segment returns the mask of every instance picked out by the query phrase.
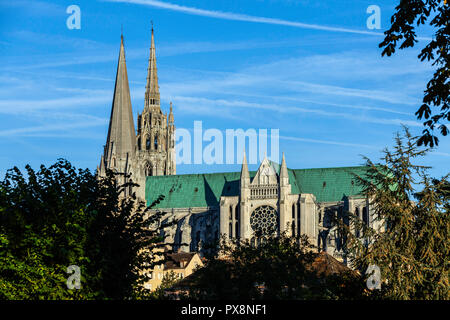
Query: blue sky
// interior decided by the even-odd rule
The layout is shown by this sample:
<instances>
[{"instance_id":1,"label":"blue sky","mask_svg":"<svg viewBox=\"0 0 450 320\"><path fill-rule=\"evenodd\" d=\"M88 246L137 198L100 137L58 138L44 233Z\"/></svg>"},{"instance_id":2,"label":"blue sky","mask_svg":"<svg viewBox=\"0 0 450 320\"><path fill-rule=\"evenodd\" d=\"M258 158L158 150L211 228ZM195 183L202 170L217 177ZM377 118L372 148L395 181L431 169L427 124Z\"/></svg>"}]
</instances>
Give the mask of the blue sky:
<instances>
[{"instance_id":1,"label":"blue sky","mask_svg":"<svg viewBox=\"0 0 450 320\"><path fill-rule=\"evenodd\" d=\"M0 1L0 122L0 175L13 166L50 164L60 157L66 158L78 167L96 169L105 142L113 92L122 24L134 114L142 112L150 41L150 20L154 21L160 90L163 110L168 111L169 102L173 101L176 127L192 130L194 120L202 120L204 129L271 128L280 129L280 151L285 151L288 167L295 168L350 166L362 164L361 153L377 161L383 148L392 145L395 132L401 130L401 123L408 125L414 134L422 132L422 125L414 117L433 69L417 60L418 49L399 51L394 57L382 58L378 44L394 10L397 1L379 0L320 1L306 0L202 0L52 1ZM439 148L422 162L432 166L432 175L441 176L448 172L450 157L450 138L441 138ZM178 165L177 173L211 172L239 170L241 165ZM81 8L81 30L68 30L66 8L74 3ZM381 8L381 30L368 30L366 8L373 3ZM425 38L430 37L433 31L422 28L419 34Z\"/></svg>"}]
</instances>

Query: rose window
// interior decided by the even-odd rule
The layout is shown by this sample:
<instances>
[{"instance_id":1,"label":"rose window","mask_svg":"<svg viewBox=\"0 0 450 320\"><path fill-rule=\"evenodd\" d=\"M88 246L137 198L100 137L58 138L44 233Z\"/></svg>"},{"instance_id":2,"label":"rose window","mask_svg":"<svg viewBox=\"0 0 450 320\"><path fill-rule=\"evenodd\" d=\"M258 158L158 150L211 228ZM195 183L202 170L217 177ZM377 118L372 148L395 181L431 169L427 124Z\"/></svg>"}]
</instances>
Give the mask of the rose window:
<instances>
[{"instance_id":1,"label":"rose window","mask_svg":"<svg viewBox=\"0 0 450 320\"><path fill-rule=\"evenodd\" d=\"M278 219L276 210L270 206L264 205L255 209L252 213L250 219L250 224L254 232L261 235L269 235L273 233L277 230L278 223Z\"/></svg>"}]
</instances>

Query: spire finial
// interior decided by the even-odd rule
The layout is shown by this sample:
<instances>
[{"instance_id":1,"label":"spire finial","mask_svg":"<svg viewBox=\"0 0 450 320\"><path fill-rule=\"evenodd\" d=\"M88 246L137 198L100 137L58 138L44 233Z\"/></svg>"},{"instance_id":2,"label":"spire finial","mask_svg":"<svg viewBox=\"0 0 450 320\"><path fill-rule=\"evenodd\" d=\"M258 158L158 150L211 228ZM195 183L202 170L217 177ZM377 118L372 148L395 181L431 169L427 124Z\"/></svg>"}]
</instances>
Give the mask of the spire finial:
<instances>
[{"instance_id":1,"label":"spire finial","mask_svg":"<svg viewBox=\"0 0 450 320\"><path fill-rule=\"evenodd\" d=\"M241 187L244 186L246 186L250 181L247 161L245 147L244 148L243 153L243 157L241 171Z\"/></svg>"},{"instance_id":2,"label":"spire finial","mask_svg":"<svg viewBox=\"0 0 450 320\"><path fill-rule=\"evenodd\" d=\"M280 171L280 178L285 179L284 181L283 179L283 183L286 184L288 183L288 172L285 158L284 151L282 154L282 161Z\"/></svg>"},{"instance_id":3,"label":"spire finial","mask_svg":"<svg viewBox=\"0 0 450 320\"><path fill-rule=\"evenodd\" d=\"M151 30L153 34L153 20L151 20Z\"/></svg>"}]
</instances>

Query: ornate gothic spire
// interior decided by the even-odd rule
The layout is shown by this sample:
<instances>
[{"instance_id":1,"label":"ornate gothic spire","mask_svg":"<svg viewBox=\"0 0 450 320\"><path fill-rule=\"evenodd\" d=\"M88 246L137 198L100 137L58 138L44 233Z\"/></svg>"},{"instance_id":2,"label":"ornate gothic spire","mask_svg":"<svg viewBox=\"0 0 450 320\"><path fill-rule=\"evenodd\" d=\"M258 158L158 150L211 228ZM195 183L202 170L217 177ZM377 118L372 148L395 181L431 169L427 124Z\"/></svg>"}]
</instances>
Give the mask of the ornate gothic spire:
<instances>
[{"instance_id":1,"label":"ornate gothic spire","mask_svg":"<svg viewBox=\"0 0 450 320\"><path fill-rule=\"evenodd\" d=\"M145 98L145 109L149 106L160 106L160 97L158 81L156 61L156 57L154 37L154 31L152 25L151 36L151 44L149 60L147 80Z\"/></svg>"},{"instance_id":2,"label":"ornate gothic spire","mask_svg":"<svg viewBox=\"0 0 450 320\"><path fill-rule=\"evenodd\" d=\"M111 113L106 146L105 145L104 159L107 168L116 167L115 161L111 162L113 158L119 160L128 158L134 155L136 134L133 119L129 85L127 73L123 36L121 36L121 41L115 86Z\"/></svg>"}]
</instances>

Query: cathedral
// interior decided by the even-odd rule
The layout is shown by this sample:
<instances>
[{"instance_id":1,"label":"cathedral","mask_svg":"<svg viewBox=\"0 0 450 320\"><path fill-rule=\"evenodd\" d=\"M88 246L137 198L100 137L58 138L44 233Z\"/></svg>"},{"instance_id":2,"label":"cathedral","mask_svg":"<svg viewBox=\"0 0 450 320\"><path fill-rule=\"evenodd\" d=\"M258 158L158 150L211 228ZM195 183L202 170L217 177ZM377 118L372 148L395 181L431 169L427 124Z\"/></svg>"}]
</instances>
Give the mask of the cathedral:
<instances>
[{"instance_id":1,"label":"cathedral","mask_svg":"<svg viewBox=\"0 0 450 320\"><path fill-rule=\"evenodd\" d=\"M344 257L341 249L343 241L332 222L334 218L342 215L346 211L353 212L366 224L376 228L368 199L362 195L361 187L357 185L354 175L364 175L367 167L349 167L306 169L289 169L284 153L280 164L264 158L257 171L249 171L245 153L240 172L176 175L174 114L170 103L169 116L161 110L154 33L152 28L149 60L143 113L137 115L137 129L134 123L127 72L123 36L121 40L112 107L106 143L98 170L99 176L104 176L107 168L119 173L131 174L131 179L139 185L135 195L149 204L164 194L164 200L151 210L165 212L164 221L175 220L176 224L162 231L167 243L172 243L179 252L204 252L207 243L212 243L224 236L229 239L244 239L256 244L261 235L279 234L284 232L290 235L307 235L314 245L342 261Z\"/></svg>"}]
</instances>

